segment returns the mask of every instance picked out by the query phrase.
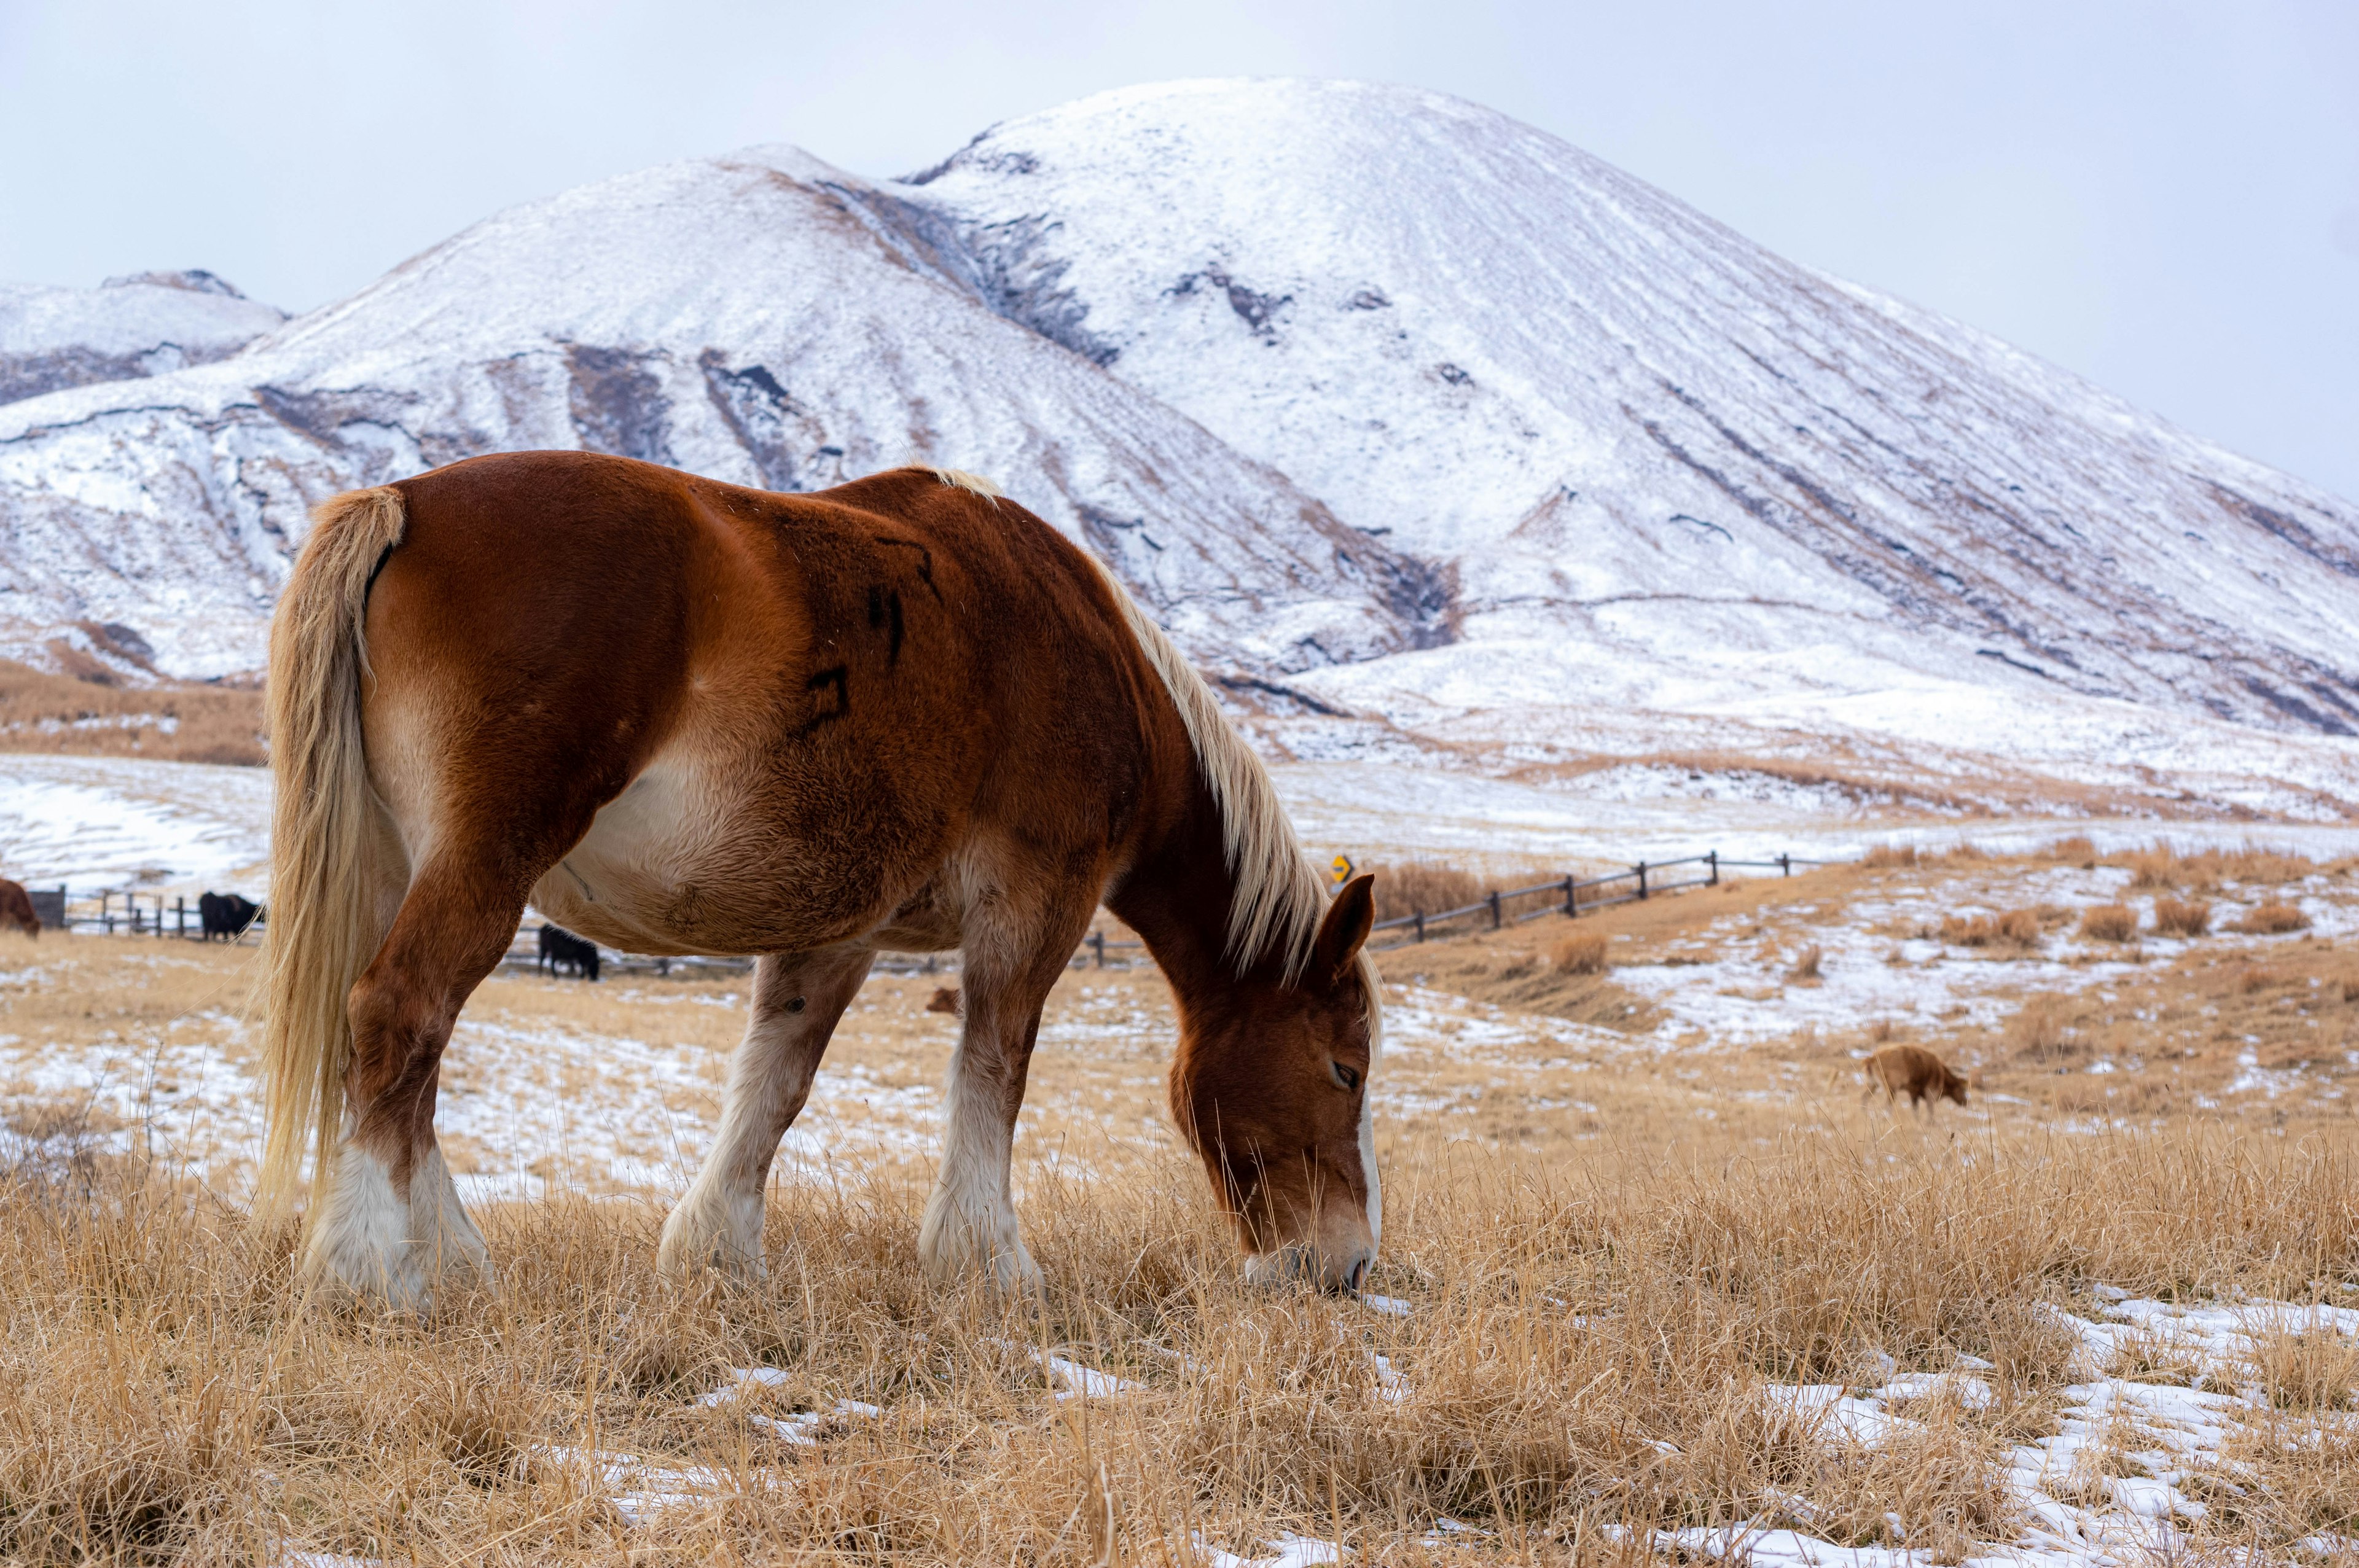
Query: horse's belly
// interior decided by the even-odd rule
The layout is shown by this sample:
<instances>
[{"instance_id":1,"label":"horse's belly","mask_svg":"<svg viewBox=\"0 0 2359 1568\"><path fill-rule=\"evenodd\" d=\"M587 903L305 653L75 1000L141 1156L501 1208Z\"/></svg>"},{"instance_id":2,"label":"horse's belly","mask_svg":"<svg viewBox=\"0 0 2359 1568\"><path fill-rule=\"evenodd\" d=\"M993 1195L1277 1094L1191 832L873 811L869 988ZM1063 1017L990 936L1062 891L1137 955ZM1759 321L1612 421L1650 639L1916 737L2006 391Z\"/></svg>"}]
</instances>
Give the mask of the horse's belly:
<instances>
[{"instance_id":1,"label":"horse's belly","mask_svg":"<svg viewBox=\"0 0 2359 1568\"><path fill-rule=\"evenodd\" d=\"M747 954L805 950L853 937L875 922L875 875L810 845L748 790L718 785L700 769L676 760L660 759L599 813L583 839L534 885L531 903L556 924L614 947L648 954ZM872 890L865 897L843 893L864 884Z\"/></svg>"}]
</instances>

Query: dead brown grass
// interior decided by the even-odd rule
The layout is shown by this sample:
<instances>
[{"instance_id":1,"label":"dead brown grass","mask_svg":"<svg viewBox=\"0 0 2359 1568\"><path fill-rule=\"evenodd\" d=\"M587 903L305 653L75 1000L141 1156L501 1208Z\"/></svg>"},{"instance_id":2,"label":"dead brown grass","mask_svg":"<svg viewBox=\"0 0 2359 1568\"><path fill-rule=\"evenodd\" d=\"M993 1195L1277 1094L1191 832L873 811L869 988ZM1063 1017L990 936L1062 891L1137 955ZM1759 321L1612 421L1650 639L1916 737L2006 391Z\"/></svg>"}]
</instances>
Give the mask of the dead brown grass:
<instances>
[{"instance_id":1,"label":"dead brown grass","mask_svg":"<svg viewBox=\"0 0 2359 1568\"><path fill-rule=\"evenodd\" d=\"M1560 973L1570 975L1596 975L1604 972L1607 967L1609 942L1604 933L1593 931L1575 931L1558 940L1550 948L1550 962Z\"/></svg>"},{"instance_id":2,"label":"dead brown grass","mask_svg":"<svg viewBox=\"0 0 2359 1568\"><path fill-rule=\"evenodd\" d=\"M2154 907L2154 926L2158 934L2192 938L2205 935L2209 928L2212 912L2210 904L2198 901L2186 901L2174 897L2165 896L2157 898Z\"/></svg>"},{"instance_id":3,"label":"dead brown grass","mask_svg":"<svg viewBox=\"0 0 2359 1568\"><path fill-rule=\"evenodd\" d=\"M2035 1063L2048 1063L2082 1054L2071 1033L2071 1004L2067 998L2046 992L2027 999L2010 1020L2006 1032L2006 1044L2010 1054Z\"/></svg>"},{"instance_id":4,"label":"dead brown grass","mask_svg":"<svg viewBox=\"0 0 2359 1568\"><path fill-rule=\"evenodd\" d=\"M1914 844L1880 844L1870 847L1858 863L1864 869L1883 869L1915 866L1919 861L1919 849Z\"/></svg>"},{"instance_id":5,"label":"dead brown grass","mask_svg":"<svg viewBox=\"0 0 2359 1568\"><path fill-rule=\"evenodd\" d=\"M0 752L138 756L164 760L260 766L267 760L262 740L261 694L255 689L172 683L126 687L46 673L13 661L0 660Z\"/></svg>"},{"instance_id":6,"label":"dead brown grass","mask_svg":"<svg viewBox=\"0 0 2359 1568\"><path fill-rule=\"evenodd\" d=\"M1818 982L1821 978L1823 954L1821 946L1814 944L1802 947L1795 956L1787 971L1788 979L1795 982L1808 984Z\"/></svg>"},{"instance_id":7,"label":"dead brown grass","mask_svg":"<svg viewBox=\"0 0 2359 1568\"><path fill-rule=\"evenodd\" d=\"M2085 871L2093 869L2099 864L2099 855L2092 839L2085 835L2076 835L2056 840L2046 846L2042 852L2047 859Z\"/></svg>"},{"instance_id":8,"label":"dead brown grass","mask_svg":"<svg viewBox=\"0 0 2359 1568\"><path fill-rule=\"evenodd\" d=\"M1489 889L1482 877L1451 863L1423 860L1373 863L1362 869L1375 875L1375 891L1377 920L1388 920L1419 913L1430 914L1467 906L1480 900Z\"/></svg>"},{"instance_id":9,"label":"dead brown grass","mask_svg":"<svg viewBox=\"0 0 2359 1568\"><path fill-rule=\"evenodd\" d=\"M2240 933L2257 935L2282 935L2309 928L2310 921L2298 907L2282 902L2272 900L2258 905L2234 923L2230 928Z\"/></svg>"},{"instance_id":10,"label":"dead brown grass","mask_svg":"<svg viewBox=\"0 0 2359 1568\"><path fill-rule=\"evenodd\" d=\"M2135 940L2138 934L2139 923L2136 912L2128 906L2118 904L2091 906L2083 914L2078 929L2083 938L2118 943Z\"/></svg>"},{"instance_id":11,"label":"dead brown grass","mask_svg":"<svg viewBox=\"0 0 2359 1568\"><path fill-rule=\"evenodd\" d=\"M1789 1053L1823 1070L1854 1035L1760 1054L1596 1050L1501 1031L1388 1041L1388 1090L1422 1108L1380 1119L1387 1171L1386 1249L1374 1287L1416 1303L1407 1321L1327 1301L1244 1292L1191 1163L1167 1142L1085 1180L1019 1164L1027 1232L1050 1279L1038 1306L1011 1307L924 1282L912 1247L929 1169L847 1166L773 1192L768 1283L670 1289L648 1275L658 1205L561 1202L488 1210L499 1290L451 1299L430 1324L311 1314L292 1299L281 1249L247 1235L234 1212L179 1182L110 1162L66 1113L40 1124L49 1156L0 1191L0 1561L277 1561L293 1546L398 1561L1190 1562L1191 1536L1249 1553L1280 1531L1343 1541L1349 1561L1597 1561L1601 1525L1664 1528L1807 1511L1813 1534L1954 1559L2016 1532L1992 1456L2049 1433L2081 1342L2044 1307L2102 1280L2143 1294L2290 1296L2359 1275L2359 1132L2348 1116L2276 1140L2183 1121L2158 1131L2052 1136L1978 1096L1956 1141L1867 1146L1799 1102L1751 1103ZM2124 1060L2184 1026L2233 1058L2247 1034L2341 1057L2340 954L2297 938L2269 955L2281 982L2247 995L2234 958L2202 947L2117 981L2145 1019L2109 1024L2095 994L2048 1000L2063 1051L2027 1061L2009 1082L2069 1089L2045 1104L2114 1113L2134 1076L2055 1072L2097 1044ZM7 1033L151 1035L210 1015L245 956L176 944L5 938ZM1115 989L1152 1019L1136 1043L1042 1044L1021 1155L1101 1119L1134 1130L1153 1118L1165 1016L1152 973L1074 970L1058 998ZM1767 1419L1760 1380L1874 1381L1878 1357L1935 1371L1962 1352L1995 1362L1994 1410L1911 1409L1929 1432L1875 1452ZM2243 1541L2272 1552L2343 1517L2349 1444L2303 1426L2293 1368L2277 1448L2256 1440L2217 1521L2190 1525L2190 1552ZM1512 930L1387 953L1387 979L1608 1023L1644 1001L1603 978L1559 975L1538 932ZM587 987L499 978L473 1011L527 1028L551 1021L718 1053L743 1023L734 1008L692 1005L714 982ZM828 1063L886 1089L936 1080L955 1024L923 1010L935 979L872 982ZM716 1473L711 1494L634 1527L552 1446L592 1446ZM1662 963L1691 949L1699 914L1777 908L1751 887L1615 909L1579 926ZM1056 1401L1029 1357L990 1339L1049 1346L1145 1386L1121 1401ZM829 1407L841 1397L880 1404L884 1418L826 1422L815 1449L788 1447L746 1417ZM735 1411L698 1405L731 1366L783 1368L786 1385ZM1419 1541L1442 1513L1489 1532L1432 1552ZM1409 1393L1386 1400L1365 1350L1388 1357ZM1846 872L1779 893L1818 911ZM1906 1014L1906 1033L1941 1044L1931 1011Z\"/></svg>"},{"instance_id":12,"label":"dead brown grass","mask_svg":"<svg viewBox=\"0 0 2359 1568\"><path fill-rule=\"evenodd\" d=\"M2039 911L2030 909L2017 909L1992 915L1945 916L1940 926L1940 939L1948 945L1970 947L2002 947L2028 948L2038 945L2044 926Z\"/></svg>"},{"instance_id":13,"label":"dead brown grass","mask_svg":"<svg viewBox=\"0 0 2359 1568\"><path fill-rule=\"evenodd\" d=\"M2180 889L2207 893L2224 884L2275 886L2305 879L2319 871L2316 861L2300 854L2248 844L2234 849L2212 849L2184 853L2165 843L2125 855L2120 861L2132 871L2134 889Z\"/></svg>"},{"instance_id":14,"label":"dead brown grass","mask_svg":"<svg viewBox=\"0 0 2359 1568\"><path fill-rule=\"evenodd\" d=\"M2250 1370L2271 1404L2278 1409L2308 1411L2349 1410L2359 1404L2359 1341L2329 1328L2299 1331L2265 1326L2254 1338Z\"/></svg>"},{"instance_id":15,"label":"dead brown grass","mask_svg":"<svg viewBox=\"0 0 2359 1568\"><path fill-rule=\"evenodd\" d=\"M449 1297L429 1323L308 1309L290 1288L285 1248L164 1173L113 1165L87 1197L11 1173L0 1253L0 1551L13 1561L274 1560L294 1546L416 1562L811 1559L910 1562L1190 1561L1192 1537L1250 1552L1282 1531L1342 1541L1353 1560L1399 1560L1440 1515L1477 1526L1460 1558L1515 1562L1612 1525L1648 1530L1804 1511L1813 1532L1846 1544L1900 1541L1952 1563L2018 1529L1998 1462L2072 1371L2077 1339L2038 1303L2070 1281L2096 1277L2141 1291L2287 1292L2359 1272L2359 1173L2350 1145L2265 1146L2195 1133L1988 1144L1967 1183L1939 1155L1876 1157L1814 1139L1709 1165L1608 1147L1568 1165L1428 1141L1393 1147L1382 1290L1413 1301L1411 1318L1238 1285L1227 1239L1180 1161L1162 1181L1035 1182L1024 1203L1047 1291L1022 1304L927 1284L913 1258L923 1177L891 1173L773 1190L767 1284L669 1286L649 1272L658 1209L565 1201L486 1210L498 1288ZM1778 1419L1757 1393L1763 1380L1855 1382L1880 1357L1938 1370L1963 1353L1991 1359L2003 1404L1988 1415L1916 1408L1925 1431L1872 1451ZM631 1527L563 1449L590 1447L711 1478L671 1485L692 1495ZM1025 1346L1047 1346L1139 1385L1125 1398L1058 1402ZM882 1417L825 1422L814 1446L785 1445L749 1417L870 1400ZM744 1365L787 1368L785 1386L734 1407L698 1402ZM2315 1517L2327 1484L2314 1476L2268 1537ZM2266 1499L2285 1470L2264 1454L2245 1484ZM1405 1391L1387 1398L1371 1353L1386 1356ZM2299 1388L2322 1408L2332 1369Z\"/></svg>"}]
</instances>

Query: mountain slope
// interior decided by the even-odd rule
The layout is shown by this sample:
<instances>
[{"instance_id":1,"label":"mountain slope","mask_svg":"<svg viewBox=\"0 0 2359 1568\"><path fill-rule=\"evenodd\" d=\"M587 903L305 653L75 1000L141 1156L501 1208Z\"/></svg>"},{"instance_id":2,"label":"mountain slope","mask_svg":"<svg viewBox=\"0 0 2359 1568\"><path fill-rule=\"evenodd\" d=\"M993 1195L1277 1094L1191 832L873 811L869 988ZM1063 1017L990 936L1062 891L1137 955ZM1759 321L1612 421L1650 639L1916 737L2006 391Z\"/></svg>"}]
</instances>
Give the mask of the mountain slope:
<instances>
[{"instance_id":1,"label":"mountain slope","mask_svg":"<svg viewBox=\"0 0 2359 1568\"><path fill-rule=\"evenodd\" d=\"M225 357L284 321L284 313L246 297L211 272L183 271L109 279L97 290L0 284L0 404L84 384L149 376Z\"/></svg>"},{"instance_id":2,"label":"mountain slope","mask_svg":"<svg viewBox=\"0 0 2359 1568\"><path fill-rule=\"evenodd\" d=\"M288 325L229 361L125 387L86 386L0 407L0 617L34 631L79 622L131 627L175 674L235 674L259 663L264 620L309 505L341 488L400 476L479 451L589 447L775 489L812 489L917 457L1008 477L1020 498L1076 536L1093 538L1201 658L1262 676L1414 644L1413 573L1389 551L1343 527L1277 473L1234 453L1190 421L904 262L839 194L858 181L783 147L652 168L503 213L413 260L353 297Z\"/></svg>"},{"instance_id":3,"label":"mountain slope","mask_svg":"<svg viewBox=\"0 0 2359 1568\"><path fill-rule=\"evenodd\" d=\"M1609 701L1693 700L1698 681L1733 700L1849 671L1758 667L1802 648L1933 674L1974 665L2004 686L2153 702L2268 726L2346 734L2359 725L2359 508L2203 442L1969 328L1793 265L1567 144L1476 106L1418 91L1354 82L1192 81L1120 91L1002 125L890 192L956 236L978 276L1006 280L1009 308L1292 478L1348 522L1456 567L1465 649L1412 665L1480 667L1483 692L1569 683ZM1340 692L1415 676L1367 669L1318 683Z\"/></svg>"},{"instance_id":4,"label":"mountain slope","mask_svg":"<svg viewBox=\"0 0 2359 1568\"><path fill-rule=\"evenodd\" d=\"M1965 326L1789 264L1578 149L1479 107L1405 88L1265 81L1176 83L1105 94L992 129L937 167L899 181L866 182L786 147L647 169L502 213L218 363L0 406L0 651L205 676L249 672L307 505L330 492L486 450L557 446L611 450L770 488L811 489L913 457L979 470L1111 561L1282 747L1304 757L1420 754L1560 773L1604 757L1752 758L1800 776L1909 781L1910 799L2022 799L2024 782L2078 799L2329 816L2359 809L2359 508L2198 439Z\"/></svg>"}]
</instances>

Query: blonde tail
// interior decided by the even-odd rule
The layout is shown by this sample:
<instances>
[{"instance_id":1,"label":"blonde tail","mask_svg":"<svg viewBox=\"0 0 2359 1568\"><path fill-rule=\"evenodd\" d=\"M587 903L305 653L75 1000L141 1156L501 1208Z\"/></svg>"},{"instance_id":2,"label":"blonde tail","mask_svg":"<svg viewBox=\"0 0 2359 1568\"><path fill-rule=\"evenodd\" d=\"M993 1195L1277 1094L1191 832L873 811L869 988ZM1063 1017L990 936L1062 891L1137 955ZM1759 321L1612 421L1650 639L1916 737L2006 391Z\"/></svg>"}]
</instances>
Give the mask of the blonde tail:
<instances>
[{"instance_id":1,"label":"blonde tail","mask_svg":"<svg viewBox=\"0 0 2359 1568\"><path fill-rule=\"evenodd\" d=\"M368 672L362 619L374 574L404 534L404 503L397 490L376 488L342 493L321 505L272 622L266 697L275 789L270 884L263 961L267 1134L254 1213L266 1226L286 1219L301 1195L306 1152L311 1153L319 1202L331 1180L343 1116L344 1077L353 1051L347 996L384 937L381 895L389 826L370 785L362 730L362 684Z\"/></svg>"}]
</instances>

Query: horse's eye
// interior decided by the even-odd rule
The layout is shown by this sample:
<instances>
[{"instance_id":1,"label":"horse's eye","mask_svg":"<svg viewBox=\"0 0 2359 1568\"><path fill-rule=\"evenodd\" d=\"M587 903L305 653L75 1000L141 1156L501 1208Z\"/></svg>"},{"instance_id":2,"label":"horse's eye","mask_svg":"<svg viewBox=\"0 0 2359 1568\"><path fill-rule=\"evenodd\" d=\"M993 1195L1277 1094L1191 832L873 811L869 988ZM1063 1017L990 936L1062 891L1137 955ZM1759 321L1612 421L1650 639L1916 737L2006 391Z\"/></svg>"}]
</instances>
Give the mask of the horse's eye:
<instances>
[{"instance_id":1,"label":"horse's eye","mask_svg":"<svg viewBox=\"0 0 2359 1568\"><path fill-rule=\"evenodd\" d=\"M1361 1075L1359 1071L1341 1062L1331 1062L1331 1074L1339 1086L1347 1091L1357 1090L1361 1082Z\"/></svg>"}]
</instances>

